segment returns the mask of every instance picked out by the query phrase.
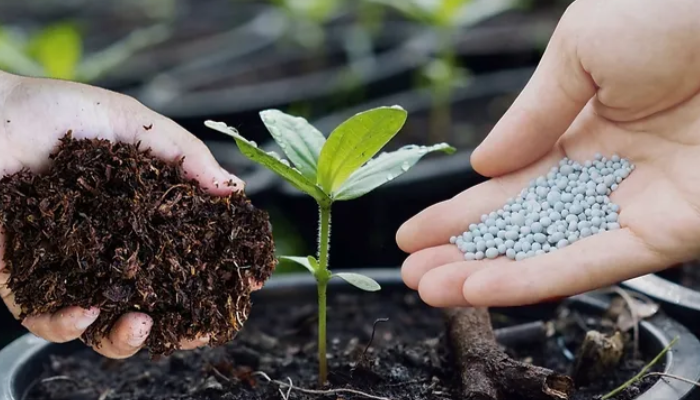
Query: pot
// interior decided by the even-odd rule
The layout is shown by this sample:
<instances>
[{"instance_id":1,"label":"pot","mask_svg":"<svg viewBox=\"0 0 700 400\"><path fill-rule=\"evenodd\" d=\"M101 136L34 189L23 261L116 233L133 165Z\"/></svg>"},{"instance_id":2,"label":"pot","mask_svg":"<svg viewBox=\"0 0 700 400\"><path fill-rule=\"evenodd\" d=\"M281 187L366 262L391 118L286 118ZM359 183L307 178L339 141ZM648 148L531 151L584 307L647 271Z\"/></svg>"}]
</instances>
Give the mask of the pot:
<instances>
[{"instance_id":1,"label":"pot","mask_svg":"<svg viewBox=\"0 0 700 400\"><path fill-rule=\"evenodd\" d=\"M32 335L27 334L0 352L0 400L19 400L37 376L51 355L66 355L83 346L78 342L63 344L50 344ZM676 346L666 354L663 360L665 373L679 376L692 380L700 379L700 343L690 332L677 322L660 313L640 323L640 342L642 351L651 354L655 354L668 345L674 338L679 337ZM292 298L315 300L316 285L312 277L307 274L296 274L272 278L264 290L255 295L259 307L268 302L284 302ZM647 390L635 399L640 400L669 400L690 399L695 386L681 381L659 379ZM568 300L570 308L588 313L601 314L607 309L609 302L605 297L596 297L589 295L579 295ZM407 291L396 269L379 269L365 273L380 283L384 289L396 292ZM552 305L539 305L517 308L491 310L496 312L520 317L535 318L551 315ZM359 293L354 289L336 279L330 283L330 296L340 293Z\"/></svg>"},{"instance_id":2,"label":"pot","mask_svg":"<svg viewBox=\"0 0 700 400\"><path fill-rule=\"evenodd\" d=\"M696 333L700 333L700 296L700 292L681 285L658 274L649 274L637 278L628 280L621 284L630 289L641 293L660 303L664 310Z\"/></svg>"}]
</instances>

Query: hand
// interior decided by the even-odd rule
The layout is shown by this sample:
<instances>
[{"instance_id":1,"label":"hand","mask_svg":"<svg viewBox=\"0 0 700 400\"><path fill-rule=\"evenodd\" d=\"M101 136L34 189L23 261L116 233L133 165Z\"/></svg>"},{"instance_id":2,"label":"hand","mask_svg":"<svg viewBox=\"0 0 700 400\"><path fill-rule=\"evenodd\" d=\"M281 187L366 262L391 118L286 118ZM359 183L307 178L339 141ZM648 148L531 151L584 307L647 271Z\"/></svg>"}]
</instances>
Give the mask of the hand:
<instances>
[{"instance_id":1,"label":"hand","mask_svg":"<svg viewBox=\"0 0 700 400\"><path fill-rule=\"evenodd\" d=\"M214 195L224 195L234 190L227 185L216 185L232 179L238 183L237 188L243 188L243 183L220 167L204 144L172 121L146 108L132 98L90 86L68 82L43 79L21 78L0 72L0 176L11 174L25 167L37 171L48 166L48 157L68 130L72 130L75 138L97 137L114 141L134 143L141 141L144 148L150 147L155 155L166 160L175 160L185 156L184 170ZM78 338L99 315L99 309L95 308L87 310L76 307L69 307L53 314L29 317L23 320L23 325L36 335L53 342L65 342ZM148 315L137 313L123 315L96 351L110 358L128 358L139 350L148 336L152 321ZM4 270L3 255L4 239L0 231L0 295L13 314L19 318L20 309L6 285L10 274ZM206 344L207 338L183 344L183 348L190 349Z\"/></svg>"},{"instance_id":2,"label":"hand","mask_svg":"<svg viewBox=\"0 0 700 400\"><path fill-rule=\"evenodd\" d=\"M493 179L469 189L447 201L428 208L404 224L397 233L398 246L410 254L401 271L408 287L418 290L423 300L434 306L511 306L528 304L573 295L660 270L697 257L700 253L700 46L700 2L689 0L580 0L573 3L562 18L531 81L471 158L474 170ZM543 174L565 155L577 161L591 160L596 152L609 156L615 153L632 161L638 167L610 198L621 207L620 220L622 229L591 236L558 251L516 262L503 258L486 261L464 261L461 252L447 242L450 236L466 231L469 223L478 222L480 215L501 208L508 197L516 196L532 179Z\"/></svg>"}]
</instances>

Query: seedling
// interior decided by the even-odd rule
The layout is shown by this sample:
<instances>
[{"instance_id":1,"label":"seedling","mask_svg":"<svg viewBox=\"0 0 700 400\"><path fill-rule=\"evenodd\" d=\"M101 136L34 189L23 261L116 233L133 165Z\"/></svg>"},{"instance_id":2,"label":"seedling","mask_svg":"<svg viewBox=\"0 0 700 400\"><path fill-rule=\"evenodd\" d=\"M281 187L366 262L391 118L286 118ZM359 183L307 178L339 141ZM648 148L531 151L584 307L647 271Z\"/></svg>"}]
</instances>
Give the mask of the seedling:
<instances>
[{"instance_id":1,"label":"seedling","mask_svg":"<svg viewBox=\"0 0 700 400\"><path fill-rule=\"evenodd\" d=\"M12 72L24 75L92 82L121 65L136 52L166 40L171 35L171 29L165 25L158 24L151 27L135 30L127 36L102 50L86 56L83 51L83 38L77 27L72 23L59 22L45 27L39 31L28 36L10 28L0 28L0 68Z\"/></svg>"},{"instance_id":2,"label":"seedling","mask_svg":"<svg viewBox=\"0 0 700 400\"><path fill-rule=\"evenodd\" d=\"M287 17L288 33L291 37L304 47L312 49L317 49L322 45L325 40L323 25L336 15L341 5L341 0L308 0L304 1L292 0L271 0L283 13Z\"/></svg>"},{"instance_id":3,"label":"seedling","mask_svg":"<svg viewBox=\"0 0 700 400\"><path fill-rule=\"evenodd\" d=\"M424 25L436 36L436 57L423 68L421 80L426 82L432 95L431 126L429 133L429 143L443 140L450 130L451 123L450 98L453 86L464 85L469 72L459 66L454 47L454 37L463 29L513 7L517 4L517 0L372 0L364 0L383 4L393 7L410 19Z\"/></svg>"},{"instance_id":4,"label":"seedling","mask_svg":"<svg viewBox=\"0 0 700 400\"><path fill-rule=\"evenodd\" d=\"M451 154L456 150L445 143L428 146L406 146L396 151L382 154L372 159L402 128L407 118L407 112L399 106L375 108L355 115L338 126L327 138L303 118L291 116L277 110L267 110L260 113L262 120L274 139L290 160L282 159L279 155L259 149L255 143L242 137L237 130L221 122L205 121L206 126L233 137L242 153L252 160L272 170L298 189L314 198L319 208L318 257L282 257L303 266L316 278L318 290L318 338L319 382L324 385L327 375L326 346L326 296L328 281L337 277L362 290L369 291L380 291L380 285L369 277L353 273L332 273L329 268L329 256L331 207L334 202L352 200L365 194L405 173L426 154L439 151Z\"/></svg>"}]
</instances>

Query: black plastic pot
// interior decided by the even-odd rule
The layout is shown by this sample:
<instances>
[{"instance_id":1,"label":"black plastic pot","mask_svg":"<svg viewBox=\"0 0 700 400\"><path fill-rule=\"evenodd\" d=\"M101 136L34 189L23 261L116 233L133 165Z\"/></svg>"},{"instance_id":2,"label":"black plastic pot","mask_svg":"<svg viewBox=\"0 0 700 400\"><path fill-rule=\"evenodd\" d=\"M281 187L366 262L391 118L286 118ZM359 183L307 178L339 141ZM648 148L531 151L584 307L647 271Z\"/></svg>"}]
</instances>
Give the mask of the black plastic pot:
<instances>
[{"instance_id":1,"label":"black plastic pot","mask_svg":"<svg viewBox=\"0 0 700 400\"><path fill-rule=\"evenodd\" d=\"M48 343L31 335L25 335L0 352L0 400L19 400L28 388L41 372L42 366L49 361L51 355L67 355L84 345L79 342L58 345ZM680 324L661 314L640 323L640 343L643 350L649 353L656 353L668 345L673 338L678 337L678 341L674 348L666 354L664 361L665 367L664 372L693 380L700 379L700 342ZM295 275L273 278L262 292L257 293L255 300L259 307L264 306L265 302L287 301L290 297L307 299L311 302L315 301L316 291L315 281L307 274ZM660 379L648 390L639 396L636 400L691 400L694 386L681 381ZM601 314L607 309L608 303L606 299L584 295L570 299L570 307L588 313ZM408 291L401 281L398 271L394 269L380 269L366 272L380 283L385 290ZM545 318L552 315L552 306L531 306L527 307L492 310L503 314L527 318ZM330 295L351 292L361 294L347 284L333 280L331 284Z\"/></svg>"},{"instance_id":2,"label":"black plastic pot","mask_svg":"<svg viewBox=\"0 0 700 400\"><path fill-rule=\"evenodd\" d=\"M485 178L473 171L470 162L471 149L484 137L529 79L533 70L528 68L475 76L467 87L455 90L452 96L455 123L470 126L475 136L458 145L458 152L450 156L440 154L425 158L415 165L409 172L362 197L348 202L338 202L333 205L333 247L331 263L336 268L352 268L356 265L376 266L401 264L405 257L395 244L394 237L400 225L417 213L429 206L448 199L476 184L483 182ZM418 119L425 119L431 104L430 92L425 91L410 91L379 99L327 116L312 123L326 134L351 115L378 106L399 104L408 111L408 118L405 128L388 144L395 148L403 144L414 144L411 137L405 140L404 135L420 133L423 125ZM280 186L281 194L269 200L281 203L298 228L302 236L312 250L316 239L318 212L314 200L285 183Z\"/></svg>"},{"instance_id":3,"label":"black plastic pot","mask_svg":"<svg viewBox=\"0 0 700 400\"><path fill-rule=\"evenodd\" d=\"M84 2L78 0L73 3L59 4L35 1L23 2L10 2L6 5L0 5L0 10L7 8L2 22L11 26L16 25L24 29L40 29L49 24L64 21L75 23L83 34L83 50L88 59L93 54L101 52L135 32L141 30L140 35L151 37L152 43L121 61L119 65L89 83L119 91L127 91L147 82L157 74L182 64L198 60L225 57L231 62L267 48L277 41L283 32L275 28L280 12L266 3L244 2L239 4L226 0L174 0L172 10L159 15L149 15L143 2ZM142 30L149 28L148 34Z\"/></svg>"},{"instance_id":4,"label":"black plastic pot","mask_svg":"<svg viewBox=\"0 0 700 400\"><path fill-rule=\"evenodd\" d=\"M186 128L202 138L213 137L212 133L201 126L204 119L219 120L240 128L246 137L260 142L266 135L257 113L262 109L277 108L288 110L290 106L304 108L300 111L308 115L322 115L349 104L352 96L377 97L376 93L411 85L411 71L426 61L429 53L423 30L415 25L403 22L389 22L384 25L383 33L373 40L371 52L351 59L346 46L356 25L339 21L326 29L323 52L306 51L296 46L279 46L238 63L232 63L225 55L213 54L202 60L196 60L159 75L143 88L130 93L151 108L174 119ZM390 82L403 73L404 79ZM301 112L289 110L297 115Z\"/></svg>"},{"instance_id":5,"label":"black plastic pot","mask_svg":"<svg viewBox=\"0 0 700 400\"><path fill-rule=\"evenodd\" d=\"M656 274L649 274L647 275L626 281L621 284L628 288L642 293L660 303L664 310L696 333L700 333L700 292L683 286L670 280Z\"/></svg>"}]
</instances>

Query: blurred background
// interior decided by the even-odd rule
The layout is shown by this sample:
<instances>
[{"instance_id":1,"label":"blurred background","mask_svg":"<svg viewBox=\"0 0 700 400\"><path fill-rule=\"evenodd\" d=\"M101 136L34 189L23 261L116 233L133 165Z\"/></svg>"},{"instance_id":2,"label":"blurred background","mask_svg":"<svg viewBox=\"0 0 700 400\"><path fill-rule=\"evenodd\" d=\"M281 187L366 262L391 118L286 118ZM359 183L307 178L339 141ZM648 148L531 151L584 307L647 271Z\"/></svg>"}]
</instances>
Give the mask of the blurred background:
<instances>
[{"instance_id":1,"label":"blurred background","mask_svg":"<svg viewBox=\"0 0 700 400\"><path fill-rule=\"evenodd\" d=\"M401 105L410 112L406 126L389 145L389 151L407 144L430 144L446 141L459 149L457 155L425 157L413 170L361 199L334 204L331 269L398 267L405 257L395 244L394 235L401 223L427 206L446 199L483 180L471 170L468 157L515 98L530 77L560 17L572 0L91 0L0 0L0 69L28 76L41 76L80 81L132 95L151 108L177 121L206 143L223 166L248 182L247 191L256 205L271 213L278 253L288 255L314 254L317 231L317 205L268 172L243 158L231 140L203 126L205 119L222 120L265 148L278 151L258 117L259 110L273 108L305 117L326 134L351 114L380 105ZM22 332L3 307L0 314L0 346ZM280 265L279 273L293 271L294 266Z\"/></svg>"}]
</instances>

